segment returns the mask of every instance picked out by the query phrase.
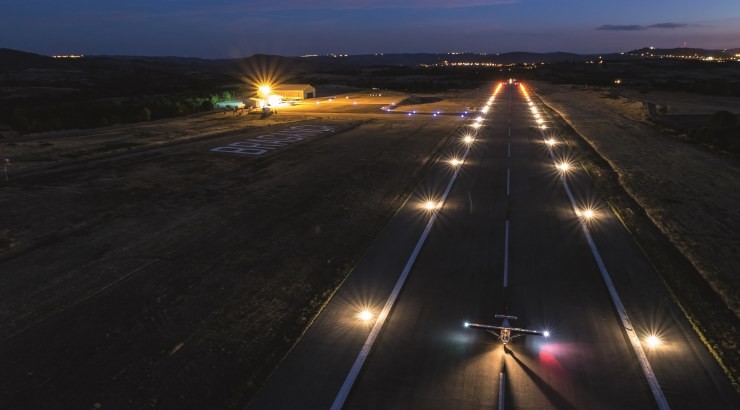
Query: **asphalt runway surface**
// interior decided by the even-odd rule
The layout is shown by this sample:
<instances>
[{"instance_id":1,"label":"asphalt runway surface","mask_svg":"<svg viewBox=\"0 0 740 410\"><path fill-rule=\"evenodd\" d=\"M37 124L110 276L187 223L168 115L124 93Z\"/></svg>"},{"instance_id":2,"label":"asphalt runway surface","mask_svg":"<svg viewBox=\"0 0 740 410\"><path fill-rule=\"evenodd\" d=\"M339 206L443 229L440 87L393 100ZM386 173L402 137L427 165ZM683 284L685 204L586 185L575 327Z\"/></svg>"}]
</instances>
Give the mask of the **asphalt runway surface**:
<instances>
[{"instance_id":1,"label":"asphalt runway surface","mask_svg":"<svg viewBox=\"0 0 740 410\"><path fill-rule=\"evenodd\" d=\"M342 408L354 409L603 408L655 408L660 406L637 357L561 181L539 129L518 86L510 85L502 87L416 260L401 291L347 396ZM374 320L363 321L356 315L365 308L379 315L432 214L419 206L426 198L439 198L454 171L442 160L370 247L364 258L250 404L251 409L329 408L334 404L372 328ZM598 198L588 177L577 168L566 176L578 207L594 207L596 218L586 223L618 293L666 402L670 408L739 408L738 396L669 296L656 273L606 204ZM551 331L552 337L524 336L504 346L493 336L480 330L463 328L463 321L500 325L495 313L519 316L512 326ZM652 349L644 342L649 335L659 335L663 344ZM569 157L568 147L555 145L552 152L556 158ZM453 144L449 157L460 156L464 148ZM544 134L557 136L556 130L544 130Z\"/></svg>"}]
</instances>

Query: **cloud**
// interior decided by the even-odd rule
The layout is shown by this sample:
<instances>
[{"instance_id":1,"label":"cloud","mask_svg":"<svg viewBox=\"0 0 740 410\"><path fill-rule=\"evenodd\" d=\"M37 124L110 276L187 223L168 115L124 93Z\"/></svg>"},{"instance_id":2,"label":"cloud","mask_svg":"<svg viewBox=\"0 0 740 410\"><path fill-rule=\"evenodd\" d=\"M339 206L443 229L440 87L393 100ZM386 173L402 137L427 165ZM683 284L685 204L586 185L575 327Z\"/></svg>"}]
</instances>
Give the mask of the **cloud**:
<instances>
[{"instance_id":1,"label":"cloud","mask_svg":"<svg viewBox=\"0 0 740 410\"><path fill-rule=\"evenodd\" d=\"M603 25L596 28L596 30L617 31L638 31L645 30L653 28L666 29L672 29L686 27L690 25L683 23L678 23L668 22L666 23L658 23L645 26L641 25Z\"/></svg>"},{"instance_id":2,"label":"cloud","mask_svg":"<svg viewBox=\"0 0 740 410\"><path fill-rule=\"evenodd\" d=\"M644 30L647 28L646 27L639 25L603 25L599 27L598 26L597 30L601 30L622 31L635 31Z\"/></svg>"},{"instance_id":3,"label":"cloud","mask_svg":"<svg viewBox=\"0 0 740 410\"><path fill-rule=\"evenodd\" d=\"M657 28L672 29L684 27L688 26L688 24L682 23L676 23L669 22L665 23L662 23L654 24L647 26L650 28Z\"/></svg>"}]
</instances>

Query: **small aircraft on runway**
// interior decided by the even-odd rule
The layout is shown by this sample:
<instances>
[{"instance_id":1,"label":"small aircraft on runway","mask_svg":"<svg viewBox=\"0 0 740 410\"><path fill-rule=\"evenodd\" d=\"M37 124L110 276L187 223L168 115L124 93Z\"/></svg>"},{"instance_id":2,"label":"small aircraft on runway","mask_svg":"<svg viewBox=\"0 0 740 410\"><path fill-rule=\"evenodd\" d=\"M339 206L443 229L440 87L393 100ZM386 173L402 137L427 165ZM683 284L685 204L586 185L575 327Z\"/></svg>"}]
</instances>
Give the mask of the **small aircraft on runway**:
<instances>
[{"instance_id":1,"label":"small aircraft on runway","mask_svg":"<svg viewBox=\"0 0 740 410\"><path fill-rule=\"evenodd\" d=\"M541 331L519 328L514 328L510 326L509 320L517 320L517 316L512 316L497 314L496 313L495 318L502 319L502 325L498 326L472 323L465 322L464 325L467 328L476 328L485 330L498 337L501 342L505 345L508 343L514 338L525 335L536 335L548 338L550 335L549 331Z\"/></svg>"}]
</instances>

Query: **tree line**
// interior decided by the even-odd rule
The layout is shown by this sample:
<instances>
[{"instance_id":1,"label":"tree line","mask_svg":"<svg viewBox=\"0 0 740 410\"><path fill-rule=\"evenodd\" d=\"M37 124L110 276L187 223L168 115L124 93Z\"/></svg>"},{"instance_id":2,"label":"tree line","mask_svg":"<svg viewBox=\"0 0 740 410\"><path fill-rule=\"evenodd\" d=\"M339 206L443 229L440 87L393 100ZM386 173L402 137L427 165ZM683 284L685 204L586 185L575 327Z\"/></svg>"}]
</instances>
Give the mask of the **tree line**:
<instances>
[{"instance_id":1,"label":"tree line","mask_svg":"<svg viewBox=\"0 0 740 410\"><path fill-rule=\"evenodd\" d=\"M185 115L213 110L218 102L233 99L232 91L226 91L222 93L198 97L190 96L148 96L111 99L72 101L42 104L26 102L0 109L0 120L21 134L71 129L81 129L101 127L117 124L142 122Z\"/></svg>"}]
</instances>

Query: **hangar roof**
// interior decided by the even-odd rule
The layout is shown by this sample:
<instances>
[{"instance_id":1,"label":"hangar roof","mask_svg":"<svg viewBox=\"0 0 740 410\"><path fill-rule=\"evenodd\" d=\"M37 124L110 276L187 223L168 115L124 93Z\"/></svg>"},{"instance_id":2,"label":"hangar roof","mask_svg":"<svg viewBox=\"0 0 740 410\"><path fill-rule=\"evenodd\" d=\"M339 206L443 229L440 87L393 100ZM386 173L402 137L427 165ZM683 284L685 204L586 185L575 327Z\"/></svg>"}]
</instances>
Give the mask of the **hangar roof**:
<instances>
[{"instance_id":1,"label":"hangar roof","mask_svg":"<svg viewBox=\"0 0 740 410\"><path fill-rule=\"evenodd\" d=\"M274 90L300 90L313 89L314 87L309 84L281 84L271 88Z\"/></svg>"}]
</instances>

